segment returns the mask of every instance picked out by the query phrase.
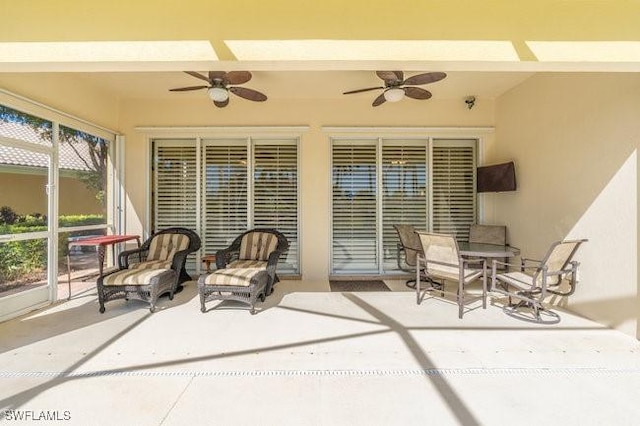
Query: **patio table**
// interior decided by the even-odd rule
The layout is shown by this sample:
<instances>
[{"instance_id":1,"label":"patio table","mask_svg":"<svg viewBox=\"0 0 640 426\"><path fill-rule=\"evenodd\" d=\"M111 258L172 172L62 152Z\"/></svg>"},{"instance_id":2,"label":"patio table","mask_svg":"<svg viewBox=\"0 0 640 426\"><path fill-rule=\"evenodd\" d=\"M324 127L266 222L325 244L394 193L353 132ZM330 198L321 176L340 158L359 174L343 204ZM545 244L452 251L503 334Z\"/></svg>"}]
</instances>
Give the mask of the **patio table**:
<instances>
[{"instance_id":1,"label":"patio table","mask_svg":"<svg viewBox=\"0 0 640 426\"><path fill-rule=\"evenodd\" d=\"M506 258L518 256L521 252L518 248L505 245L498 245L483 243L459 242L458 244L460 255L472 257L491 258Z\"/></svg>"},{"instance_id":2,"label":"patio table","mask_svg":"<svg viewBox=\"0 0 640 426\"><path fill-rule=\"evenodd\" d=\"M68 298L70 301L71 295L70 257L69 253L72 246L92 246L96 247L98 262L99 277L103 275L103 267L105 255L105 247L111 244L114 258L115 258L115 246L116 244L136 239L138 248L141 246L140 237L136 235L107 235L103 236L99 236L86 238L68 242L69 249L67 253L68 290Z\"/></svg>"}]
</instances>

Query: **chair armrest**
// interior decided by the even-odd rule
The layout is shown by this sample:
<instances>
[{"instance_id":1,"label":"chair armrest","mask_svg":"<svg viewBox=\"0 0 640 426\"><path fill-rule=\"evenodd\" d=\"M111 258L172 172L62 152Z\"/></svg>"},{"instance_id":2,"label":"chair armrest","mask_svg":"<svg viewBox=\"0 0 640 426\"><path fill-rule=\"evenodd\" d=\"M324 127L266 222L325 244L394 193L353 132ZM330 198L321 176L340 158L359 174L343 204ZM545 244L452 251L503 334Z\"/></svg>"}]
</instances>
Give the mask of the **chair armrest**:
<instances>
[{"instance_id":1,"label":"chair armrest","mask_svg":"<svg viewBox=\"0 0 640 426\"><path fill-rule=\"evenodd\" d=\"M267 263L267 271L272 279L275 275L276 270L278 262L280 257L283 253L285 251L281 250L273 250L275 251L271 252L268 258Z\"/></svg>"},{"instance_id":2,"label":"chair armrest","mask_svg":"<svg viewBox=\"0 0 640 426\"><path fill-rule=\"evenodd\" d=\"M217 251L216 254L216 269L224 269L230 263L232 259L232 255L237 252L237 250L233 250L229 248L225 248Z\"/></svg>"},{"instance_id":3,"label":"chair armrest","mask_svg":"<svg viewBox=\"0 0 640 426\"><path fill-rule=\"evenodd\" d=\"M441 262L437 261L427 260L423 257L420 257L421 260L425 265L430 264L434 264L439 265L452 267L457 268L460 266L456 264L445 263L447 262Z\"/></svg>"},{"instance_id":4,"label":"chair armrest","mask_svg":"<svg viewBox=\"0 0 640 426\"><path fill-rule=\"evenodd\" d=\"M518 268L524 268L522 267L524 266L515 264L497 260L498 259L492 259L492 261L491 263L493 268L493 265L499 266L498 265L502 266Z\"/></svg>"},{"instance_id":5,"label":"chair armrest","mask_svg":"<svg viewBox=\"0 0 640 426\"><path fill-rule=\"evenodd\" d=\"M141 262L146 260L148 253L148 249L142 248L135 248L137 249L126 250L120 253L118 259L118 263L119 269L128 269L130 264L129 263L129 257L136 255L138 255L138 261Z\"/></svg>"},{"instance_id":6,"label":"chair armrest","mask_svg":"<svg viewBox=\"0 0 640 426\"><path fill-rule=\"evenodd\" d=\"M186 259L188 255L192 252L190 249L185 249L176 252L173 257L172 262L171 269L175 270L179 274L186 263Z\"/></svg>"}]
</instances>

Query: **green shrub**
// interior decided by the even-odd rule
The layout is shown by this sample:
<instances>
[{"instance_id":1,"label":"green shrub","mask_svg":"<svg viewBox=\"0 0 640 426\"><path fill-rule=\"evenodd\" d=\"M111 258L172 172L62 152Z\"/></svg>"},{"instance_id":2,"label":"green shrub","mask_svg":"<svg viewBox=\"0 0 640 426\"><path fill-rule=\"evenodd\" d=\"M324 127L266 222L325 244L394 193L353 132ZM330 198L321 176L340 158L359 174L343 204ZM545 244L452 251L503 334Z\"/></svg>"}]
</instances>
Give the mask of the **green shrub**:
<instances>
[{"instance_id":1,"label":"green shrub","mask_svg":"<svg viewBox=\"0 0 640 426\"><path fill-rule=\"evenodd\" d=\"M0 283L16 280L20 277L41 271L46 268L47 256L47 246L46 239L36 239L24 241L14 241L0 244ZM47 220L45 216L35 214L17 217L13 224L0 224L0 234L13 234L47 231ZM104 217L99 215L72 215L59 217L59 227L70 227L104 224ZM67 256L69 232L61 232L58 236L58 254L60 258ZM86 231L74 231L74 236L89 235L97 234L95 229Z\"/></svg>"},{"instance_id":2,"label":"green shrub","mask_svg":"<svg viewBox=\"0 0 640 426\"><path fill-rule=\"evenodd\" d=\"M11 207L7 206L4 206L0 207L0 224L5 224L9 225L13 224L17 221L19 217Z\"/></svg>"}]
</instances>

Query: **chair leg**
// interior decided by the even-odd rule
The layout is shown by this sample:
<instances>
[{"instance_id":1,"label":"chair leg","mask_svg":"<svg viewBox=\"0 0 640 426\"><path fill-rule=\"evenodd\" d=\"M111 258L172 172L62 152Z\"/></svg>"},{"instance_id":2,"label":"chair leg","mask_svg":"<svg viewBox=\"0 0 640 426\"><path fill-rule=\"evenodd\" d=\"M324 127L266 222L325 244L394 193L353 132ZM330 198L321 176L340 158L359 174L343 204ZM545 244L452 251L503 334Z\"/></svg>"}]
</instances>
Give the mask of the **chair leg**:
<instances>
[{"instance_id":1,"label":"chair leg","mask_svg":"<svg viewBox=\"0 0 640 426\"><path fill-rule=\"evenodd\" d=\"M99 311L101 314L105 312L104 299L104 294L103 290L102 285L99 284L98 287Z\"/></svg>"},{"instance_id":2,"label":"chair leg","mask_svg":"<svg viewBox=\"0 0 640 426\"><path fill-rule=\"evenodd\" d=\"M487 281L486 276L487 275L483 276L483 292L482 296L483 300L483 309L486 309L487 303Z\"/></svg>"},{"instance_id":3,"label":"chair leg","mask_svg":"<svg viewBox=\"0 0 640 426\"><path fill-rule=\"evenodd\" d=\"M206 312L205 303L205 298L204 289L200 289L199 293L200 299L201 308L201 312L204 313Z\"/></svg>"}]
</instances>

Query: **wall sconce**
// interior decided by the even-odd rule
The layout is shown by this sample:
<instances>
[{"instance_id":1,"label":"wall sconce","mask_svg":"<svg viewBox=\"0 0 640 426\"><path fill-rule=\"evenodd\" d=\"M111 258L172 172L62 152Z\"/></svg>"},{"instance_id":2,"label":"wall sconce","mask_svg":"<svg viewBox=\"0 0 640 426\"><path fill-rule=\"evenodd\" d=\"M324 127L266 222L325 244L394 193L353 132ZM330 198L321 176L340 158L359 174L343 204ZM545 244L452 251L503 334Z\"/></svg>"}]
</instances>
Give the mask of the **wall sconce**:
<instances>
[{"instance_id":1,"label":"wall sconce","mask_svg":"<svg viewBox=\"0 0 640 426\"><path fill-rule=\"evenodd\" d=\"M465 102L467 106L468 109L472 109L474 107L476 100L475 96L469 96L465 98Z\"/></svg>"}]
</instances>

